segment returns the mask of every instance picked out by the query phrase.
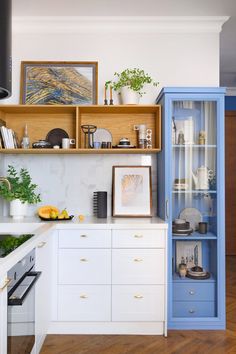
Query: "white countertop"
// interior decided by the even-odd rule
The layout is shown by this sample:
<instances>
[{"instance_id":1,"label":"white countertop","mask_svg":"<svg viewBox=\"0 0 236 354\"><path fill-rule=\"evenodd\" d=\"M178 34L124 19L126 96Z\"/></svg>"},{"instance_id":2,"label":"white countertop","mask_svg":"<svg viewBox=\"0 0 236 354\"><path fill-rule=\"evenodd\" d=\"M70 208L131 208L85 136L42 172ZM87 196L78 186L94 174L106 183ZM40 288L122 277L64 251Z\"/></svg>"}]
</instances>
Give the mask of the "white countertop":
<instances>
[{"instance_id":1,"label":"white countertop","mask_svg":"<svg viewBox=\"0 0 236 354\"><path fill-rule=\"evenodd\" d=\"M37 217L31 217L20 220L14 220L9 217L0 217L0 233L15 234L32 233L35 235L24 243L14 251L4 258L0 258L0 277L6 274L6 272L44 239L52 234L52 230L67 229L84 229L88 228L105 229L131 229L135 228L142 229L167 229L167 224L161 219L157 217L147 218L115 218L111 217L100 219L86 215L84 221L79 221L78 217L74 217L74 219L69 221L56 221L48 222L42 221ZM0 283L3 283L1 278Z\"/></svg>"}]
</instances>

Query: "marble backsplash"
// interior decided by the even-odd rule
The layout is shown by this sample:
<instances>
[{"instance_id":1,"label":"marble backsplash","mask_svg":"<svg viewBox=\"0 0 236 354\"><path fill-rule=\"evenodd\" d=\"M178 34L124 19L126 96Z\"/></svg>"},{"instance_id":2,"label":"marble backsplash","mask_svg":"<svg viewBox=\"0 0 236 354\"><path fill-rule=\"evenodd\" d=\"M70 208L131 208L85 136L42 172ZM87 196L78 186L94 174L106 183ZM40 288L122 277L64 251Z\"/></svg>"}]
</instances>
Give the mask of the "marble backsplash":
<instances>
[{"instance_id":1,"label":"marble backsplash","mask_svg":"<svg viewBox=\"0 0 236 354\"><path fill-rule=\"evenodd\" d=\"M5 176L8 165L14 165L18 171L22 167L29 169L33 182L38 185L38 190L41 195L42 201L40 204L30 206L28 213L34 215L39 205L45 205L49 204L57 206L60 209L66 208L70 214L79 215L77 214L92 215L93 213L92 199L94 191L103 190L108 192L108 216L111 215L112 165L152 165L152 186L153 208L153 215L156 215L156 209L157 197L156 193L157 177L157 170L156 155L130 155L104 155L99 155L3 155L0 164L0 175ZM5 202L1 198L0 203L0 213L5 216L9 216L9 203Z\"/></svg>"}]
</instances>

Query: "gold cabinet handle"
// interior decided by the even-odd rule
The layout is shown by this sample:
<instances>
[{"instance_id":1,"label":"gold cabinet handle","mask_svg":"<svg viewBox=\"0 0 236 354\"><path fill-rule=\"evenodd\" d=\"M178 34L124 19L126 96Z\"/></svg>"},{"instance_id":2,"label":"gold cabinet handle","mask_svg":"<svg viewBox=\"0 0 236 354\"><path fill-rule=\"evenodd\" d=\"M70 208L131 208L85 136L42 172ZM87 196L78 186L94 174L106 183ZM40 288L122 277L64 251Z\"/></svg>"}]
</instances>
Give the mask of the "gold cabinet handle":
<instances>
[{"instance_id":1,"label":"gold cabinet handle","mask_svg":"<svg viewBox=\"0 0 236 354\"><path fill-rule=\"evenodd\" d=\"M88 236L85 234L81 234L80 237L82 238L86 238Z\"/></svg>"},{"instance_id":2,"label":"gold cabinet handle","mask_svg":"<svg viewBox=\"0 0 236 354\"><path fill-rule=\"evenodd\" d=\"M36 246L39 248L41 248L45 246L47 244L45 243L47 242L43 241L41 242Z\"/></svg>"},{"instance_id":3,"label":"gold cabinet handle","mask_svg":"<svg viewBox=\"0 0 236 354\"><path fill-rule=\"evenodd\" d=\"M190 295L194 295L195 293L195 291L191 290L189 292Z\"/></svg>"},{"instance_id":4,"label":"gold cabinet handle","mask_svg":"<svg viewBox=\"0 0 236 354\"><path fill-rule=\"evenodd\" d=\"M190 313L192 314L196 312L195 311L194 309L190 309L189 312Z\"/></svg>"},{"instance_id":5,"label":"gold cabinet handle","mask_svg":"<svg viewBox=\"0 0 236 354\"><path fill-rule=\"evenodd\" d=\"M85 258L81 258L80 261L83 262L87 262L89 261Z\"/></svg>"},{"instance_id":6,"label":"gold cabinet handle","mask_svg":"<svg viewBox=\"0 0 236 354\"><path fill-rule=\"evenodd\" d=\"M137 238L142 238L144 236L141 234L135 234L134 237Z\"/></svg>"},{"instance_id":7,"label":"gold cabinet handle","mask_svg":"<svg viewBox=\"0 0 236 354\"><path fill-rule=\"evenodd\" d=\"M2 285L4 286L0 288L1 292L3 290L11 283L12 279L10 278L6 278L5 281L4 285Z\"/></svg>"},{"instance_id":8,"label":"gold cabinet handle","mask_svg":"<svg viewBox=\"0 0 236 354\"><path fill-rule=\"evenodd\" d=\"M141 258L136 258L135 257L134 262L142 262L144 260Z\"/></svg>"},{"instance_id":9,"label":"gold cabinet handle","mask_svg":"<svg viewBox=\"0 0 236 354\"><path fill-rule=\"evenodd\" d=\"M82 299L87 299L89 297L85 294L81 294L80 297Z\"/></svg>"},{"instance_id":10,"label":"gold cabinet handle","mask_svg":"<svg viewBox=\"0 0 236 354\"><path fill-rule=\"evenodd\" d=\"M137 294L138 295L134 295L134 298L138 299L142 299L143 297L143 295Z\"/></svg>"}]
</instances>

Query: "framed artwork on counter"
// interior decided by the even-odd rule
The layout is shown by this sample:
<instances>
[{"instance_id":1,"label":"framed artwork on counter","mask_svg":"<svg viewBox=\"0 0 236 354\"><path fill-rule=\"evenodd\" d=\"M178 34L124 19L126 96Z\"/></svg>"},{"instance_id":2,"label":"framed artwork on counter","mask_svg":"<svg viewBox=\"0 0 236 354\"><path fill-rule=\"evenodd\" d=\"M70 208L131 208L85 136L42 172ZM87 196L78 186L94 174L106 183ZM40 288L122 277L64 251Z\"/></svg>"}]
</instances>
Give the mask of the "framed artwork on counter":
<instances>
[{"instance_id":1,"label":"framed artwork on counter","mask_svg":"<svg viewBox=\"0 0 236 354\"><path fill-rule=\"evenodd\" d=\"M98 80L98 62L79 62L71 61L67 62L53 61L22 61L21 66L20 103L30 105L81 105L88 105L97 104L98 90L97 86Z\"/></svg>"},{"instance_id":2,"label":"framed artwork on counter","mask_svg":"<svg viewBox=\"0 0 236 354\"><path fill-rule=\"evenodd\" d=\"M152 201L151 166L113 166L112 189L112 215L115 217L152 217Z\"/></svg>"}]
</instances>

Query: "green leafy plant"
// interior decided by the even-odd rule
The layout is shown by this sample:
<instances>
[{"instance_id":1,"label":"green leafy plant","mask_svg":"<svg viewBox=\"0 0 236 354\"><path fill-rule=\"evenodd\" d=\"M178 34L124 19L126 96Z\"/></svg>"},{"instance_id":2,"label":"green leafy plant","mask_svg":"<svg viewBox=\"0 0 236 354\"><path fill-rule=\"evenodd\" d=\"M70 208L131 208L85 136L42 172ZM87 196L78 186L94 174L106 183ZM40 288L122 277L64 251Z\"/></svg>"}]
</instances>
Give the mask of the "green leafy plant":
<instances>
[{"instance_id":1,"label":"green leafy plant","mask_svg":"<svg viewBox=\"0 0 236 354\"><path fill-rule=\"evenodd\" d=\"M115 78L114 81L106 81L105 85L107 89L110 84L115 91L120 91L121 88L127 86L134 91L138 92L141 97L145 93L143 90L145 84L152 84L153 86L157 86L159 82L156 82L152 79L150 75L144 72L145 71L137 68L133 68L135 69L126 69L121 72L122 73L115 72L114 74Z\"/></svg>"},{"instance_id":2,"label":"green leafy plant","mask_svg":"<svg viewBox=\"0 0 236 354\"><path fill-rule=\"evenodd\" d=\"M8 189L8 186L4 183L0 183L0 196L7 201L11 201L17 199L24 203L27 202L30 204L34 204L41 201L40 194L36 194L35 191L37 185L32 183L32 179L29 173L26 168L21 168L19 175L16 170L13 166L9 165L7 171L8 175L6 177L10 184L12 189Z\"/></svg>"},{"instance_id":3,"label":"green leafy plant","mask_svg":"<svg viewBox=\"0 0 236 354\"><path fill-rule=\"evenodd\" d=\"M1 255L4 256L5 256L14 250L34 235L35 234L23 234L18 237L10 235L5 235L5 238L1 240L0 241L0 248L3 254Z\"/></svg>"}]
</instances>

